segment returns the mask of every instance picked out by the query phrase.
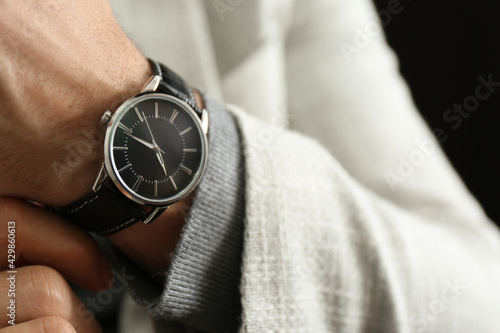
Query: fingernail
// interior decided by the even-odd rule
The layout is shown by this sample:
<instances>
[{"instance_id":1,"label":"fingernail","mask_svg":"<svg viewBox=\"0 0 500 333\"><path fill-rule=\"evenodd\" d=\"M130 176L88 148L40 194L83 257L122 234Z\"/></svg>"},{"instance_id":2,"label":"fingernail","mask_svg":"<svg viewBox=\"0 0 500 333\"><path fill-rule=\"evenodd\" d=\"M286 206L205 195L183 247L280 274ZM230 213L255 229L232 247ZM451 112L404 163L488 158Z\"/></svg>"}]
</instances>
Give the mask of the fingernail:
<instances>
[{"instance_id":1,"label":"fingernail","mask_svg":"<svg viewBox=\"0 0 500 333\"><path fill-rule=\"evenodd\" d=\"M104 290L105 289L108 289L113 279L112 271L112 267L108 259L107 258L103 258L100 265L100 272Z\"/></svg>"}]
</instances>

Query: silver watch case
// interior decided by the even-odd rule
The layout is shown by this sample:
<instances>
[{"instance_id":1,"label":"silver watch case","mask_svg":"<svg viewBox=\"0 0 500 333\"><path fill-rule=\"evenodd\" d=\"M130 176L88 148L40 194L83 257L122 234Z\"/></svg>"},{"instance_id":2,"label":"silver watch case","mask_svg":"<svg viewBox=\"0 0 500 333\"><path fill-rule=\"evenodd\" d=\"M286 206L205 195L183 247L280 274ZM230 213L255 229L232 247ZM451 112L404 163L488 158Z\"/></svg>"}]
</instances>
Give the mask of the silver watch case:
<instances>
[{"instance_id":1,"label":"silver watch case","mask_svg":"<svg viewBox=\"0 0 500 333\"><path fill-rule=\"evenodd\" d=\"M208 157L208 141L207 137L208 127L208 112L203 108L201 120L195 111L185 102L171 95L160 93L155 93L161 79L159 76L153 76L146 85L139 95L133 97L124 102L112 116L110 111L106 111L101 120L101 124L107 125L104 143L104 162L93 186L93 191L97 192L103 184L105 180L109 177L118 190L126 197L132 201L140 205L151 206L156 207L151 212L149 217L142 222L148 224L156 214L164 209L168 206L188 196L195 188L199 183L206 168ZM111 152L110 150L114 132L124 114L134 105L141 101L152 97L156 97L168 100L180 106L189 113L201 134L202 154L201 161L202 165L193 177L191 183L184 189L172 197L161 200L152 200L141 196L129 189L127 185L122 182L117 169L112 162Z\"/></svg>"}]
</instances>

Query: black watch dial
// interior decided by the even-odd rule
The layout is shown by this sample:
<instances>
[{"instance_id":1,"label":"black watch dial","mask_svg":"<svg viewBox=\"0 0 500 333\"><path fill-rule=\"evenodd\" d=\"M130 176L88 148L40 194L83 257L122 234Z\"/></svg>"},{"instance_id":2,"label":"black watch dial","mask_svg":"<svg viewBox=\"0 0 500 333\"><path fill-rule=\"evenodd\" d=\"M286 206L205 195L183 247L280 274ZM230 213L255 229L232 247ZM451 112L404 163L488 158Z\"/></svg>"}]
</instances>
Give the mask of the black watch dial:
<instances>
[{"instance_id":1,"label":"black watch dial","mask_svg":"<svg viewBox=\"0 0 500 333\"><path fill-rule=\"evenodd\" d=\"M197 183L206 164L207 143L200 120L194 111L186 104L168 95L160 94L148 94L133 99L126 103L118 110L108 131L106 140L108 165L112 166L111 175L116 185L126 195L136 202L157 205L163 205L171 203L187 195Z\"/></svg>"}]
</instances>

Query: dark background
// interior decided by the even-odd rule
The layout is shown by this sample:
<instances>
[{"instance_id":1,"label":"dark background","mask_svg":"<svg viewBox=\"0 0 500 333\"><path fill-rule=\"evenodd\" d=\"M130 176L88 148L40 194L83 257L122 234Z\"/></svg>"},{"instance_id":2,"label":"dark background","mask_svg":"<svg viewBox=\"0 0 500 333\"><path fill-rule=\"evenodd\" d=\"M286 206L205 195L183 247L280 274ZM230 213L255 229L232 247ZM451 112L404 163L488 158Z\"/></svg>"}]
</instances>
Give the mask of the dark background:
<instances>
[{"instance_id":1,"label":"dark background","mask_svg":"<svg viewBox=\"0 0 500 333\"><path fill-rule=\"evenodd\" d=\"M391 15L390 20L382 14L388 42L399 56L401 72L409 84L416 104L431 128L442 128L448 137L441 145L471 191L479 200L490 217L498 224L500 223L500 207L498 203L500 184L498 149L500 145L500 132L497 126L500 119L500 87L473 112L455 129L451 128L454 123L444 121L443 116L446 110L452 108L455 103L462 104L467 97L475 94L476 88L479 84L478 77L483 76L486 80L491 73L493 81L500 82L500 1L448 0L374 0L379 12L392 8L389 3L400 2L399 13Z\"/></svg>"}]
</instances>

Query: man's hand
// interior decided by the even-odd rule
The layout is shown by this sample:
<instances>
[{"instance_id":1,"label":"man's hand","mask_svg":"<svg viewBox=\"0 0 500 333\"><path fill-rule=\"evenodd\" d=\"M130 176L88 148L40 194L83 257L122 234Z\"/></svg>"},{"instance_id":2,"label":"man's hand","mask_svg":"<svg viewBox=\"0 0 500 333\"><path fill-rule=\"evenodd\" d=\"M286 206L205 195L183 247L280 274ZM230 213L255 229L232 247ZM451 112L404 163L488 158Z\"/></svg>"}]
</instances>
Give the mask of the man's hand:
<instances>
[{"instance_id":1,"label":"man's hand","mask_svg":"<svg viewBox=\"0 0 500 333\"><path fill-rule=\"evenodd\" d=\"M77 200L89 192L103 158L102 133L99 128L100 117L106 109L114 110L120 103L138 93L152 73L147 61L131 42L116 21L106 0L36 0L18 1L0 0L0 86L0 116L2 127L0 131L0 196L21 197L54 206L63 206ZM170 207L153 225L137 224L110 237L111 242L150 272L164 271L180 236L185 217L190 207L190 197ZM195 93L198 105L202 103L199 95Z\"/></svg>"},{"instance_id":2,"label":"man's hand","mask_svg":"<svg viewBox=\"0 0 500 333\"><path fill-rule=\"evenodd\" d=\"M107 287L112 278L110 265L107 260L101 253L97 245L87 233L68 223L61 218L43 209L16 199L0 198L0 295L0 307L4 310L0 320L0 332L101 332L99 325L73 292L64 278L65 277L86 288L96 291ZM8 221L15 221L15 245L16 267L15 282L16 326L12 326L8 323L9 317L4 314L10 301L7 295L11 287L8 278L11 274L7 272L8 254L7 250L8 240Z\"/></svg>"},{"instance_id":3,"label":"man's hand","mask_svg":"<svg viewBox=\"0 0 500 333\"><path fill-rule=\"evenodd\" d=\"M95 0L82 1L66 0L36 0L20 1L0 0L0 80L0 116L2 127L0 131L0 152L2 159L0 166L0 195L21 197L56 206L68 204L88 193L102 158L102 145L97 139L101 114L107 109L113 109L121 102L139 92L143 85L151 74L151 70L146 60L130 41L115 20L107 1Z\"/></svg>"}]
</instances>

